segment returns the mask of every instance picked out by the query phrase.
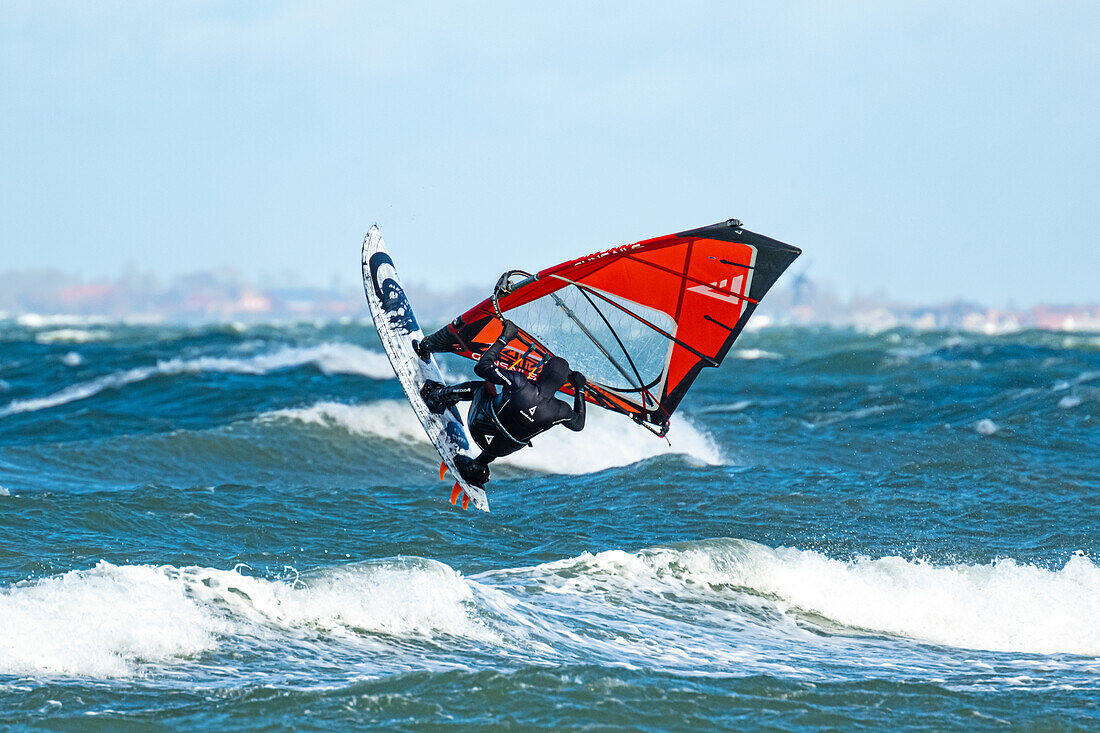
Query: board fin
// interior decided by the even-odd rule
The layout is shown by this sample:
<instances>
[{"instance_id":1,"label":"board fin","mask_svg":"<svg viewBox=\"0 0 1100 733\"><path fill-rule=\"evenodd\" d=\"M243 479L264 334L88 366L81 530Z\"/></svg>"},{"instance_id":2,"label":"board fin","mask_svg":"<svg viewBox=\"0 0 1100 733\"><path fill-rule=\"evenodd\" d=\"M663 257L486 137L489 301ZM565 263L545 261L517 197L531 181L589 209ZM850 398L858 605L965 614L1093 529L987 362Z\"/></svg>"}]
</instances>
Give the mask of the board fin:
<instances>
[{"instance_id":1,"label":"board fin","mask_svg":"<svg viewBox=\"0 0 1100 733\"><path fill-rule=\"evenodd\" d=\"M461 505L463 510L467 510L468 506L470 500L469 495L464 492L462 494L462 500Z\"/></svg>"},{"instance_id":2,"label":"board fin","mask_svg":"<svg viewBox=\"0 0 1100 733\"><path fill-rule=\"evenodd\" d=\"M455 505L458 499L459 495L464 493L459 483L456 481L452 489L450 496L450 504Z\"/></svg>"},{"instance_id":3,"label":"board fin","mask_svg":"<svg viewBox=\"0 0 1100 733\"><path fill-rule=\"evenodd\" d=\"M442 481L448 469L447 468L445 461L441 463L439 469L439 479Z\"/></svg>"}]
</instances>

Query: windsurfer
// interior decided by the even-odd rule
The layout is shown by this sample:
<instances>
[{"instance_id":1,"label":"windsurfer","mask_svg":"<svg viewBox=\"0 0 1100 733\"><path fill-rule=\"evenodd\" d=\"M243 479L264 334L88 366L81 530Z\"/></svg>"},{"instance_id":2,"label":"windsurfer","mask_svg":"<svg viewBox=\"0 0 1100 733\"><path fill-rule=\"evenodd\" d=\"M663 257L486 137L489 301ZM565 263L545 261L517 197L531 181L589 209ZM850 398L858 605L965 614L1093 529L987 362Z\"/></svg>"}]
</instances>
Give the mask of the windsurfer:
<instances>
[{"instance_id":1,"label":"windsurfer","mask_svg":"<svg viewBox=\"0 0 1100 733\"><path fill-rule=\"evenodd\" d=\"M500 337L482 354L474 370L483 381L473 381L447 387L438 382L428 380L420 392L432 413L440 414L460 401L472 401L467 418L471 433L481 452L474 460L460 454L456 459L457 467L469 483L481 487L490 479L488 464L496 458L511 454L529 445L532 438L557 425L563 425L573 431L581 431L585 424L585 396L587 381L583 374L571 370L567 360L556 356L549 358L533 381L520 372L502 368L496 363L506 345L517 336L519 330L510 320L505 320ZM417 354L425 361L432 353L453 351L455 335L448 325L416 344ZM555 393L568 382L575 392L573 406L555 398ZM499 394L494 385L501 387Z\"/></svg>"}]
</instances>

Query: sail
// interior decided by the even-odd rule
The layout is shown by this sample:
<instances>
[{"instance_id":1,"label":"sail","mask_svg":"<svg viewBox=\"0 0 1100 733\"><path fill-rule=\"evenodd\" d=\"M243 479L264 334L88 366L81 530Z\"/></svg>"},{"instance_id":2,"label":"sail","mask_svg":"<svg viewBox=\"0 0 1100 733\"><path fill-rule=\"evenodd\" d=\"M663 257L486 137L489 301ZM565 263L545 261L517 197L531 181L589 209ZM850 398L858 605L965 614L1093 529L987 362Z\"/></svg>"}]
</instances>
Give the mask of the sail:
<instances>
[{"instance_id":1,"label":"sail","mask_svg":"<svg viewBox=\"0 0 1100 733\"><path fill-rule=\"evenodd\" d=\"M501 317L513 320L522 332L502 353L500 365L535 375L551 354L563 357L589 380L588 400L597 406L624 413L663 435L669 419L703 367L718 367L766 292L800 253L799 249L744 229L736 219L714 225L618 247L556 265L533 275L520 271L505 272L492 295L461 315L452 324L462 355L475 359L501 334Z\"/></svg>"}]
</instances>

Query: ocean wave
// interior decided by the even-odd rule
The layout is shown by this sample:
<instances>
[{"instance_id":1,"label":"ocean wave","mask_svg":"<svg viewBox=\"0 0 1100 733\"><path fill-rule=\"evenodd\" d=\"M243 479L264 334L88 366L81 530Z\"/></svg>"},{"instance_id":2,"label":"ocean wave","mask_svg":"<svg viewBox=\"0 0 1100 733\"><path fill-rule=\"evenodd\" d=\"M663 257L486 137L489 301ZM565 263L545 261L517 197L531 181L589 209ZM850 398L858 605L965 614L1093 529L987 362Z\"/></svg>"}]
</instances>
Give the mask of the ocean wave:
<instances>
[{"instance_id":1,"label":"ocean wave","mask_svg":"<svg viewBox=\"0 0 1100 733\"><path fill-rule=\"evenodd\" d=\"M339 341L301 347L283 347L271 352L245 357L197 357L188 359L178 358L158 361L155 365L132 368L71 385L47 396L17 400L0 409L0 416L44 410L88 398L108 389L115 389L146 380L155 376L215 372L262 375L274 371L312 364L327 374L341 373L359 375L374 379L392 379L394 374L386 355Z\"/></svg>"},{"instance_id":2,"label":"ocean wave","mask_svg":"<svg viewBox=\"0 0 1100 733\"><path fill-rule=\"evenodd\" d=\"M847 626L903 636L927 642L963 648L1022 653L1100 655L1100 626L1094 622L1100 614L1100 568L1084 555L1074 555L1059 569L1053 570L1005 559L986 564L943 565L897 557L844 561L813 551L785 548L773 549L747 542L719 542L717 547L688 552L702 577L725 577L732 583L776 596L801 609L814 612Z\"/></svg>"},{"instance_id":3,"label":"ocean wave","mask_svg":"<svg viewBox=\"0 0 1100 733\"><path fill-rule=\"evenodd\" d=\"M144 668L201 664L205 651L251 656L270 653L285 666L287 657L366 660L381 673L388 665L432 667L441 643L452 652L470 643L503 663L540 664L601 663L710 674L780 673L799 676L839 655L876 667L882 663L942 671L946 658L933 650L868 643L868 633L942 647L1018 654L1100 656L1100 569L1086 555L1074 555L1059 568L1050 569L1006 559L986 564L942 565L899 557L835 559L821 552L767 546L740 539L715 539L632 551L610 550L527 567L498 569L467 577L442 562L414 557L390 558L322 569L299 579L274 579L214 568L107 564L0 588L0 616L9 632L0 638L0 674L114 677L142 674Z\"/></svg>"},{"instance_id":4,"label":"ocean wave","mask_svg":"<svg viewBox=\"0 0 1100 733\"><path fill-rule=\"evenodd\" d=\"M838 560L816 551L769 547L746 540L715 539L635 552L610 551L554 562L531 569L561 592L579 594L616 593L626 588L659 596L679 593L697 603L711 603L740 589L777 601L784 612L808 612L853 629L900 636L923 642L968 649L1037 654L1100 655L1100 626L1094 622L1100 614L1100 568L1084 555L1074 555L1059 569L1053 570L1005 559L987 564L938 565L930 562L892 557Z\"/></svg>"},{"instance_id":5,"label":"ocean wave","mask_svg":"<svg viewBox=\"0 0 1100 733\"><path fill-rule=\"evenodd\" d=\"M0 639L0 673L24 675L47 674L110 678L134 675L143 664L181 664L199 654L220 648L234 638L254 646L272 642L277 647L288 639L311 635L325 637L382 634L408 639L443 634L495 643L500 638L477 619L471 605L471 585L446 564L418 558L398 558L328 569L304 580L272 580L213 568L135 565L118 566L102 561L93 568L16 584L0 591L0 614L8 631Z\"/></svg>"},{"instance_id":6,"label":"ocean wave","mask_svg":"<svg viewBox=\"0 0 1100 733\"><path fill-rule=\"evenodd\" d=\"M697 428L686 418L673 416L668 443L640 430L626 418L597 409L589 409L585 428L580 434L559 427L535 438L531 447L497 460L498 463L558 474L582 474L628 465L660 455L684 455L707 465L718 465L724 462L721 451L710 436ZM260 421L285 420L345 430L353 434L376 436L411 443L428 443L427 436L408 404L400 400L384 400L358 405L322 401L307 407L273 411L260 416Z\"/></svg>"},{"instance_id":7,"label":"ocean wave","mask_svg":"<svg viewBox=\"0 0 1100 733\"><path fill-rule=\"evenodd\" d=\"M781 354L776 353L756 348L746 348L742 349L737 349L732 352L733 357L743 360L777 360L783 358Z\"/></svg>"},{"instance_id":8,"label":"ocean wave","mask_svg":"<svg viewBox=\"0 0 1100 733\"><path fill-rule=\"evenodd\" d=\"M712 414L735 413L743 411L755 404L752 400L739 400L732 403L713 404L698 408L694 410L694 414Z\"/></svg>"},{"instance_id":9,"label":"ocean wave","mask_svg":"<svg viewBox=\"0 0 1100 733\"><path fill-rule=\"evenodd\" d=\"M816 414L802 421L808 428L814 429L840 423L848 423L871 417L878 417L885 413L902 408L901 404L893 403L891 404L875 405L853 410L835 410Z\"/></svg>"},{"instance_id":10,"label":"ocean wave","mask_svg":"<svg viewBox=\"0 0 1100 733\"><path fill-rule=\"evenodd\" d=\"M164 661L209 650L215 646L217 635L228 629L222 621L188 596L185 587L161 569L143 566L117 566L101 563L92 569L17 584L0 591L0 612L6 631L0 638L0 673L21 675L54 674L99 677L113 677L131 674L137 661Z\"/></svg>"},{"instance_id":11,"label":"ocean wave","mask_svg":"<svg viewBox=\"0 0 1100 733\"><path fill-rule=\"evenodd\" d=\"M18 325L31 329L98 326L111 325L158 325L164 322L163 316L134 314L124 317L115 317L99 315L22 313L15 316L15 321Z\"/></svg>"},{"instance_id":12,"label":"ocean wave","mask_svg":"<svg viewBox=\"0 0 1100 733\"><path fill-rule=\"evenodd\" d=\"M35 336L35 340L41 344L66 343L86 343L96 341L103 341L112 337L109 331L101 329L90 330L86 329L63 328L54 330L38 332Z\"/></svg>"},{"instance_id":13,"label":"ocean wave","mask_svg":"<svg viewBox=\"0 0 1100 733\"><path fill-rule=\"evenodd\" d=\"M987 418L983 418L974 423L974 430L981 435L986 436L992 435L1000 431L1001 427L991 419Z\"/></svg>"}]
</instances>

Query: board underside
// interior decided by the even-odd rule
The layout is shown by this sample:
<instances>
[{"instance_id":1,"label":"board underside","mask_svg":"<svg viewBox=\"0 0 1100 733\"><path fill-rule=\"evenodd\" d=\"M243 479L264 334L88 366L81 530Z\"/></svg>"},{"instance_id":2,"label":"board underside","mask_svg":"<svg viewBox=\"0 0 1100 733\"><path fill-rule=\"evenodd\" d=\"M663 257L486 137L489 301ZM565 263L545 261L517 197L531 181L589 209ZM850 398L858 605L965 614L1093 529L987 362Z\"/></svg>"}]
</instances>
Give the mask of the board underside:
<instances>
[{"instance_id":1,"label":"board underside","mask_svg":"<svg viewBox=\"0 0 1100 733\"><path fill-rule=\"evenodd\" d=\"M485 490L470 485L462 479L455 464L455 455L469 455L471 440L457 408L451 407L441 415L430 413L420 394L421 387L428 380L446 383L434 358L426 363L418 357L412 343L424 337L378 228L372 227L364 240L362 254L364 286L369 307L384 348L410 404L429 438L459 486L452 493L452 503L460 496L459 489L466 494L478 509L489 512Z\"/></svg>"}]
</instances>

